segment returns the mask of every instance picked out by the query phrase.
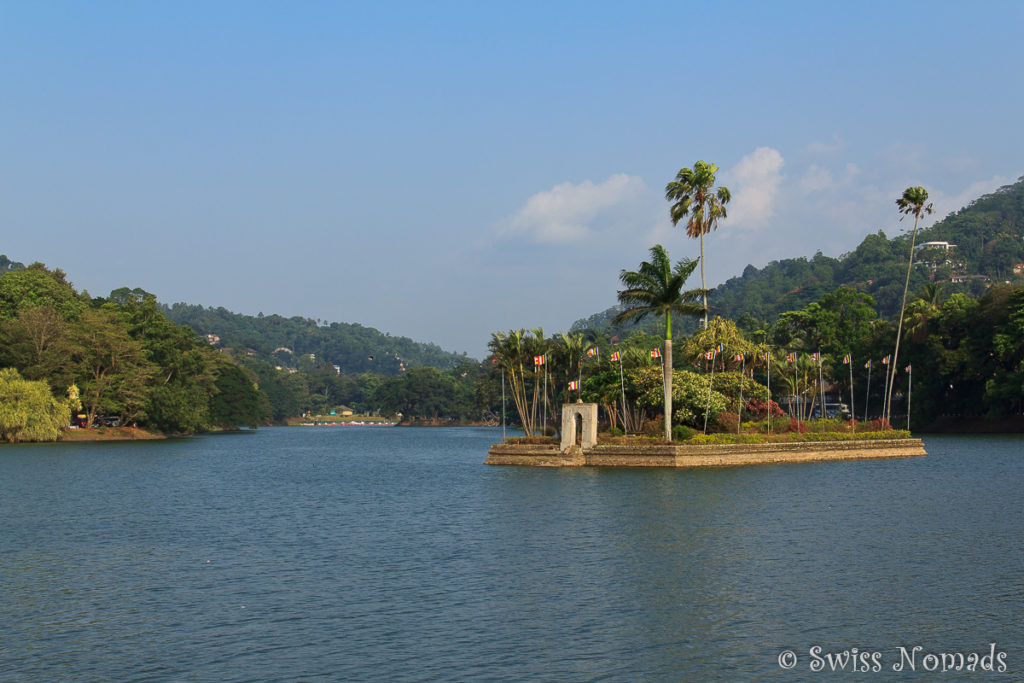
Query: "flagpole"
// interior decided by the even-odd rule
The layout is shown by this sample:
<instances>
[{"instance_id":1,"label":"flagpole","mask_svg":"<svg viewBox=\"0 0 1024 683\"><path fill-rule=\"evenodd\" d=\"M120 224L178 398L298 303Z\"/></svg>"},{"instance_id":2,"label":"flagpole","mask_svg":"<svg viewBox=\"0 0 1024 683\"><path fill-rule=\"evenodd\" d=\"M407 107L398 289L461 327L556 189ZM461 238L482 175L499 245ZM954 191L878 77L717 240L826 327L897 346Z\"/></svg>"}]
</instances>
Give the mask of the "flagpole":
<instances>
[{"instance_id":1,"label":"flagpole","mask_svg":"<svg viewBox=\"0 0 1024 683\"><path fill-rule=\"evenodd\" d=\"M870 358L866 366L869 371L867 381L867 386L865 402L865 407L864 422L868 422L868 410L870 394L870 383L872 366L873 364Z\"/></svg>"},{"instance_id":2,"label":"flagpole","mask_svg":"<svg viewBox=\"0 0 1024 683\"><path fill-rule=\"evenodd\" d=\"M913 366L906 366L906 430L910 432L910 391L913 386Z\"/></svg>"},{"instance_id":3,"label":"flagpole","mask_svg":"<svg viewBox=\"0 0 1024 683\"><path fill-rule=\"evenodd\" d=\"M505 376L504 369L502 369L502 427L503 437L502 442L504 443L506 439L505 406Z\"/></svg>"},{"instance_id":4,"label":"flagpole","mask_svg":"<svg viewBox=\"0 0 1024 683\"><path fill-rule=\"evenodd\" d=\"M889 357L888 355L882 359L882 363L886 368L886 375L884 379L886 385L886 389L882 397L882 417L889 423L889 412L892 407L892 395L893 385L892 374L895 370L895 366L892 368L889 367Z\"/></svg>"},{"instance_id":5,"label":"flagpole","mask_svg":"<svg viewBox=\"0 0 1024 683\"><path fill-rule=\"evenodd\" d=\"M799 388L798 371L798 363L796 354L794 354L794 386L791 404L796 401ZM802 412L798 406L797 411L797 417L798 423L802 421Z\"/></svg>"},{"instance_id":6,"label":"flagpole","mask_svg":"<svg viewBox=\"0 0 1024 683\"><path fill-rule=\"evenodd\" d=\"M826 397L824 392L823 373L822 367L823 361L821 356L820 347L818 354L819 374L819 392L821 404L820 410L821 418L822 420L827 419L827 414Z\"/></svg>"},{"instance_id":7,"label":"flagpole","mask_svg":"<svg viewBox=\"0 0 1024 683\"><path fill-rule=\"evenodd\" d=\"M741 367L740 390L739 394L738 417L737 434L740 434L740 426L742 422L743 394L743 381L745 373L745 354L741 354Z\"/></svg>"},{"instance_id":8,"label":"flagpole","mask_svg":"<svg viewBox=\"0 0 1024 683\"><path fill-rule=\"evenodd\" d=\"M883 395L883 408L880 416L887 421L886 408L888 404L888 399L890 387L889 374L890 369L887 363L884 367L885 372L883 379L884 386ZM883 363L884 365L884 358Z\"/></svg>"},{"instance_id":9,"label":"flagpole","mask_svg":"<svg viewBox=\"0 0 1024 683\"><path fill-rule=\"evenodd\" d=\"M770 376L770 363L771 355L770 350L766 351L767 373L768 406L768 433L771 434L772 416L770 407L771 403Z\"/></svg>"},{"instance_id":10,"label":"flagpole","mask_svg":"<svg viewBox=\"0 0 1024 683\"><path fill-rule=\"evenodd\" d=\"M623 412L623 428L624 434L628 434L627 412L627 408L624 390L624 384L623 369L621 357L621 352L618 357L620 368L620 382Z\"/></svg>"},{"instance_id":11,"label":"flagpole","mask_svg":"<svg viewBox=\"0 0 1024 683\"><path fill-rule=\"evenodd\" d=\"M713 378L715 366L715 360L717 356L717 346L713 353L711 361L711 371L709 383L707 403L706 404L705 417L703 433L707 434L708 413L710 409L710 400L713 382Z\"/></svg>"},{"instance_id":12,"label":"flagpole","mask_svg":"<svg viewBox=\"0 0 1024 683\"><path fill-rule=\"evenodd\" d=\"M542 434L546 437L546 422L548 411L548 367L546 353L543 355L544 365L544 405L543 430Z\"/></svg>"},{"instance_id":13,"label":"flagpole","mask_svg":"<svg viewBox=\"0 0 1024 683\"><path fill-rule=\"evenodd\" d=\"M850 407L851 423L852 428L855 420L854 391L852 369L853 363L852 354L848 354L849 364L850 391L851 401Z\"/></svg>"}]
</instances>

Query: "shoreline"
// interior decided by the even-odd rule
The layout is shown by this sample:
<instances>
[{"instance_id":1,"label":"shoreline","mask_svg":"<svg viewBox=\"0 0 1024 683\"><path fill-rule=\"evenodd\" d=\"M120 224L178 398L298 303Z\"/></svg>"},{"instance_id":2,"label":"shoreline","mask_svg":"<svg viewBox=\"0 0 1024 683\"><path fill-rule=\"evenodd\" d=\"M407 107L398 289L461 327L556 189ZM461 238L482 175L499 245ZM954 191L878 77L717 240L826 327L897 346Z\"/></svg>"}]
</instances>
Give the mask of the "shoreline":
<instances>
[{"instance_id":1,"label":"shoreline","mask_svg":"<svg viewBox=\"0 0 1024 683\"><path fill-rule=\"evenodd\" d=\"M169 437L161 433L152 432L136 427L103 427L98 429L86 428L66 429L57 437L57 442L92 442L115 441L156 440L166 439Z\"/></svg>"},{"instance_id":2,"label":"shoreline","mask_svg":"<svg viewBox=\"0 0 1024 683\"><path fill-rule=\"evenodd\" d=\"M887 458L918 457L928 455L920 438L852 441L815 441L784 443L634 446L630 445L598 445L585 450L575 445L561 452L556 445L524 444L493 444L489 450L485 464L492 465L555 467L657 467L680 468L713 467Z\"/></svg>"}]
</instances>

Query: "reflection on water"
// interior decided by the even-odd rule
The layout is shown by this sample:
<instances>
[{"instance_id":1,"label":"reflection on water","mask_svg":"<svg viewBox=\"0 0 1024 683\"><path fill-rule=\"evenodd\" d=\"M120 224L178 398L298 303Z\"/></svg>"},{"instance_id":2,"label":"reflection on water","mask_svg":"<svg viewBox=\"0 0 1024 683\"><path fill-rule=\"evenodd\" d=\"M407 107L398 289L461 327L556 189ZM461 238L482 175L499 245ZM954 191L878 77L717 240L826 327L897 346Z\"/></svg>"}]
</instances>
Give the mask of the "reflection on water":
<instances>
[{"instance_id":1,"label":"reflection on water","mask_svg":"<svg viewBox=\"0 0 1024 683\"><path fill-rule=\"evenodd\" d=\"M0 448L0 619L6 627L0 649L0 679L152 678L156 679L553 680L810 679L808 648L881 650L888 665L899 645L974 652L998 642L1014 672L1024 671L1024 596L1021 489L1024 439L1016 437L927 438L928 458L676 471L665 470L496 468L482 465L487 445L500 438L500 429L275 429L250 434L128 444L66 444ZM776 658L785 647L798 653L797 669L782 672Z\"/></svg>"}]
</instances>

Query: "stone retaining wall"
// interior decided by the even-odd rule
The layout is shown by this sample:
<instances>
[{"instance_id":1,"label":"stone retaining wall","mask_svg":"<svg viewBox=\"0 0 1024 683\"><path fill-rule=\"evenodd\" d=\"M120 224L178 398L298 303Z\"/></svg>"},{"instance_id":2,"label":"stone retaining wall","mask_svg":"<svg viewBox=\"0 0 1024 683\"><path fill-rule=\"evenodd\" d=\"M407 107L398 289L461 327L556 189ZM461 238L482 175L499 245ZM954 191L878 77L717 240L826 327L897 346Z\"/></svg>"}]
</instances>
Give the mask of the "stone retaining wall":
<instances>
[{"instance_id":1,"label":"stone retaining wall","mask_svg":"<svg viewBox=\"0 0 1024 683\"><path fill-rule=\"evenodd\" d=\"M697 445L599 445L582 451L577 445L561 453L555 445L494 444L490 449L486 464L498 465L549 466L675 467L680 468L882 458L923 456L927 454L921 439L902 439L746 444Z\"/></svg>"}]
</instances>

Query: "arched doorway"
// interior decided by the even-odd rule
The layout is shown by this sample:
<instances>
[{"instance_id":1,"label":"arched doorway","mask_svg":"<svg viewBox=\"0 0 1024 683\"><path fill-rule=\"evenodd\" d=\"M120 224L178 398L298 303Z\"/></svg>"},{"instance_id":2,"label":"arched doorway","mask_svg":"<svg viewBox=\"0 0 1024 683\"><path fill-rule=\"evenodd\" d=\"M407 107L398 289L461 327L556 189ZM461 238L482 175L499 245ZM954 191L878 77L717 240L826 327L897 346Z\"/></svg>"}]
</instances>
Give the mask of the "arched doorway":
<instances>
[{"instance_id":1,"label":"arched doorway","mask_svg":"<svg viewBox=\"0 0 1024 683\"><path fill-rule=\"evenodd\" d=\"M583 449L591 448L597 444L597 416L598 408L596 403L563 404L562 413L562 438L560 446L562 452L575 445L579 445ZM580 437L577 441L577 430L578 426L580 430Z\"/></svg>"}]
</instances>

